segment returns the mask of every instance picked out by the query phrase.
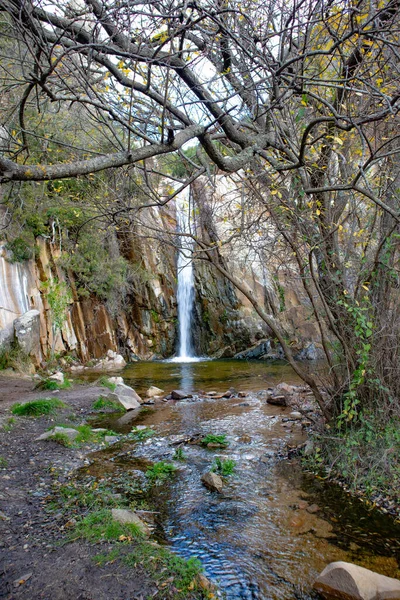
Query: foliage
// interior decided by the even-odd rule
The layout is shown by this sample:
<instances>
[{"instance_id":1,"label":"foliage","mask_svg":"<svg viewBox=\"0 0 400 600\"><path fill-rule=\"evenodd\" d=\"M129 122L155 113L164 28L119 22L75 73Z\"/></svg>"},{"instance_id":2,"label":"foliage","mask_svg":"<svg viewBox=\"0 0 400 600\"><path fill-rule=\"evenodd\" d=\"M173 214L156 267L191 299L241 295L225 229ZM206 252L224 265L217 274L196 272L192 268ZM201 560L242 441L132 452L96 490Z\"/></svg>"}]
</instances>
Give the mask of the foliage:
<instances>
[{"instance_id":1,"label":"foliage","mask_svg":"<svg viewBox=\"0 0 400 600\"><path fill-rule=\"evenodd\" d=\"M143 537L142 529L136 524L122 524L112 519L111 511L106 509L100 509L89 514L79 519L71 535L72 539L84 539L91 542L108 541L121 541L128 542L134 539L139 539Z\"/></svg>"},{"instance_id":2,"label":"foliage","mask_svg":"<svg viewBox=\"0 0 400 600\"><path fill-rule=\"evenodd\" d=\"M18 263L26 261L31 259L34 255L34 251L32 247L23 237L17 237L10 241L5 244L5 248L10 254L10 262L14 263Z\"/></svg>"},{"instance_id":3,"label":"foliage","mask_svg":"<svg viewBox=\"0 0 400 600\"><path fill-rule=\"evenodd\" d=\"M100 396L93 404L92 406L93 410L98 410L100 411L106 409L110 409L116 412L122 412L125 410L124 409L120 403L116 401Z\"/></svg>"},{"instance_id":4,"label":"foliage","mask_svg":"<svg viewBox=\"0 0 400 600\"><path fill-rule=\"evenodd\" d=\"M8 464L8 463L7 459L1 456L0 457L0 469L6 468Z\"/></svg>"},{"instance_id":5,"label":"foliage","mask_svg":"<svg viewBox=\"0 0 400 600\"><path fill-rule=\"evenodd\" d=\"M178 556L166 547L142 542L134 547L124 560L131 567L135 567L138 563L143 565L157 581L160 586L166 581L174 590L169 596L168 588L164 585L160 594L159 598L171 598L184 600L192 597L192 593L197 595L194 597L204 597L196 580L202 569L200 561L196 558L191 558L186 560Z\"/></svg>"},{"instance_id":6,"label":"foliage","mask_svg":"<svg viewBox=\"0 0 400 600\"><path fill-rule=\"evenodd\" d=\"M230 444L229 443L226 439L226 434L217 435L213 434L207 434L203 439L202 437L201 444L205 446L209 444L213 444L217 445L221 447L226 447Z\"/></svg>"},{"instance_id":7,"label":"foliage","mask_svg":"<svg viewBox=\"0 0 400 600\"><path fill-rule=\"evenodd\" d=\"M4 370L10 368L22 373L26 373L29 369L31 362L29 357L21 348L15 341L9 347L5 346L0 348L0 370Z\"/></svg>"},{"instance_id":8,"label":"foliage","mask_svg":"<svg viewBox=\"0 0 400 600\"><path fill-rule=\"evenodd\" d=\"M66 404L60 400L56 398L46 398L44 399L39 399L28 402L23 404L19 403L14 404L11 409L12 413L19 416L38 416L45 415L54 414L58 408L65 408Z\"/></svg>"},{"instance_id":9,"label":"foliage","mask_svg":"<svg viewBox=\"0 0 400 600\"><path fill-rule=\"evenodd\" d=\"M400 500L400 416L389 418L377 413L376 414L360 412L357 422L343 422L340 429L331 431L329 435L322 434L314 437L315 449L311 455L303 458L304 465L313 471L338 480L344 482L351 491L359 491L372 501L382 498L386 498L398 504Z\"/></svg>"},{"instance_id":10,"label":"foliage","mask_svg":"<svg viewBox=\"0 0 400 600\"><path fill-rule=\"evenodd\" d=\"M155 435L155 431L147 426L145 429L137 429L135 426L127 436L127 438L134 441L144 441L149 438Z\"/></svg>"},{"instance_id":11,"label":"foliage","mask_svg":"<svg viewBox=\"0 0 400 600\"><path fill-rule=\"evenodd\" d=\"M66 378L65 378L63 382L61 383L58 381L48 378L43 380L42 380L38 386L37 387L38 389L47 390L56 390L69 389L72 385L71 381Z\"/></svg>"},{"instance_id":12,"label":"foliage","mask_svg":"<svg viewBox=\"0 0 400 600\"><path fill-rule=\"evenodd\" d=\"M13 429L12 428L16 421L14 417L10 417L3 425L2 427L4 431L9 432Z\"/></svg>"},{"instance_id":13,"label":"foliage","mask_svg":"<svg viewBox=\"0 0 400 600\"><path fill-rule=\"evenodd\" d=\"M150 466L147 470L145 474L148 479L152 482L161 482L171 477L177 469L173 464L167 463L165 461L161 461L156 463L154 463L151 468Z\"/></svg>"},{"instance_id":14,"label":"foliage","mask_svg":"<svg viewBox=\"0 0 400 600\"><path fill-rule=\"evenodd\" d=\"M86 231L80 235L78 244L63 254L58 263L66 270L70 270L74 273L77 284L77 290L80 297L85 298L94 293L100 300L107 302L108 307L114 315L117 311L131 287L131 271L128 262L121 256L112 253L98 232Z\"/></svg>"},{"instance_id":15,"label":"foliage","mask_svg":"<svg viewBox=\"0 0 400 600\"><path fill-rule=\"evenodd\" d=\"M102 376L98 381L98 385L105 387L109 389L114 392L116 388L116 384L109 381L109 380L106 376Z\"/></svg>"},{"instance_id":16,"label":"foliage","mask_svg":"<svg viewBox=\"0 0 400 600\"><path fill-rule=\"evenodd\" d=\"M176 448L173 458L174 460L183 461L187 458L182 448L178 447L179 448Z\"/></svg>"},{"instance_id":17,"label":"foliage","mask_svg":"<svg viewBox=\"0 0 400 600\"><path fill-rule=\"evenodd\" d=\"M216 457L212 466L211 471L215 472L223 476L227 476L232 475L235 469L236 463L233 459L223 459Z\"/></svg>"}]
</instances>

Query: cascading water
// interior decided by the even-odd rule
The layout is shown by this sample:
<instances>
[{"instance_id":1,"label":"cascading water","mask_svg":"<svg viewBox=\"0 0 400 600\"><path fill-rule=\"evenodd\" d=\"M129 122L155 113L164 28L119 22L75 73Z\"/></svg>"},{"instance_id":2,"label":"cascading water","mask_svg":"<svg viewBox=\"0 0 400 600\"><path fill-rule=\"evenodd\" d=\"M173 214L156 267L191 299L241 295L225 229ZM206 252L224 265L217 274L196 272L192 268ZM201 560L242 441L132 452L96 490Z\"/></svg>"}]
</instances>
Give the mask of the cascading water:
<instances>
[{"instance_id":1,"label":"cascading water","mask_svg":"<svg viewBox=\"0 0 400 600\"><path fill-rule=\"evenodd\" d=\"M180 250L178 255L177 272L177 290L178 312L179 340L179 345L178 356L174 359L181 362L195 360L191 337L191 327L194 298L194 282L192 258L193 250L193 241L190 237L180 236ZM190 191L187 187L183 192L178 195L176 203L178 229L179 233L190 233Z\"/></svg>"}]
</instances>

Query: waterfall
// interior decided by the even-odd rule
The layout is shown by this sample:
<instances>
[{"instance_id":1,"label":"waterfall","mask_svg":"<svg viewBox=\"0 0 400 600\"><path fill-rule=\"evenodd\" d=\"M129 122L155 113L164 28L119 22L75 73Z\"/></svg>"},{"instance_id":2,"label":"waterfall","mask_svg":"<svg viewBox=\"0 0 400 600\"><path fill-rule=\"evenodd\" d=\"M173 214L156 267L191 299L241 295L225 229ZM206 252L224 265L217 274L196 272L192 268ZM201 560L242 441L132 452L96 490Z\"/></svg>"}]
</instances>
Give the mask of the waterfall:
<instances>
[{"instance_id":1,"label":"waterfall","mask_svg":"<svg viewBox=\"0 0 400 600\"><path fill-rule=\"evenodd\" d=\"M195 358L191 338L191 327L194 298L194 282L192 258L193 250L193 240L188 237L181 236L180 239L180 249L178 254L177 269L177 291L178 313L179 339L179 348L176 360L184 362ZM188 186L182 193L178 194L176 203L178 231L180 233L190 233L190 190Z\"/></svg>"}]
</instances>

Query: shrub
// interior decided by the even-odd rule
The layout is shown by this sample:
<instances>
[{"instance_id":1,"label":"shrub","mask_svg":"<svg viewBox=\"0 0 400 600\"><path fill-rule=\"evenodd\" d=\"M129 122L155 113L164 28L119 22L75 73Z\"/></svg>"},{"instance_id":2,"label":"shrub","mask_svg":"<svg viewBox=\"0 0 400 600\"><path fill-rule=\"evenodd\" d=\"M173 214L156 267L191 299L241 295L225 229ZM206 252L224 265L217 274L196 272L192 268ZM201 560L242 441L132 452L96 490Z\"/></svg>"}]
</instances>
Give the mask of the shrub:
<instances>
[{"instance_id":1,"label":"shrub","mask_svg":"<svg viewBox=\"0 0 400 600\"><path fill-rule=\"evenodd\" d=\"M14 414L20 416L38 416L52 414L56 411L57 408L62 408L66 407L66 404L60 400L56 398L50 398L46 399L39 399L22 404L21 403L17 403L12 406L11 411Z\"/></svg>"},{"instance_id":2,"label":"shrub","mask_svg":"<svg viewBox=\"0 0 400 600\"><path fill-rule=\"evenodd\" d=\"M37 386L39 390L40 389L53 391L56 390L67 389L71 387L71 381L67 379L65 379L63 383L54 380L47 378L49 379L45 379Z\"/></svg>"}]
</instances>

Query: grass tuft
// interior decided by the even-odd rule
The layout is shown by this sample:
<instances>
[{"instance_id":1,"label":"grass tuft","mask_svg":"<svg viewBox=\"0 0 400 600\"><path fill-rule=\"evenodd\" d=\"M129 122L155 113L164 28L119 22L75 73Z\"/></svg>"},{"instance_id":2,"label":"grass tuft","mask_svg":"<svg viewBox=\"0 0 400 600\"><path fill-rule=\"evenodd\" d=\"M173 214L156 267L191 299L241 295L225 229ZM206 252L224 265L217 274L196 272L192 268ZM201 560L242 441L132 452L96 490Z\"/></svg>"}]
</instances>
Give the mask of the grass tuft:
<instances>
[{"instance_id":1,"label":"grass tuft","mask_svg":"<svg viewBox=\"0 0 400 600\"><path fill-rule=\"evenodd\" d=\"M114 400L111 400L102 396L100 396L93 404L92 406L93 410L97 410L101 411L105 409L110 409L116 412L125 412L125 410L122 405L118 402Z\"/></svg>"},{"instance_id":2,"label":"grass tuft","mask_svg":"<svg viewBox=\"0 0 400 600\"><path fill-rule=\"evenodd\" d=\"M11 412L16 415L21 416L37 416L53 414L57 408L63 408L67 405L60 400L56 398L49 398L45 399L39 399L28 402L23 404L17 403L12 406Z\"/></svg>"},{"instance_id":3,"label":"grass tuft","mask_svg":"<svg viewBox=\"0 0 400 600\"><path fill-rule=\"evenodd\" d=\"M182 461L186 460L187 457L184 452L182 448L177 448L175 451L173 458L175 460Z\"/></svg>"},{"instance_id":4,"label":"grass tuft","mask_svg":"<svg viewBox=\"0 0 400 600\"><path fill-rule=\"evenodd\" d=\"M81 538L91 542L108 541L132 541L132 539L140 539L144 537L142 529L136 524L122 524L112 519L111 511L107 509L103 509L90 513L78 520L73 532L71 536L75 539Z\"/></svg>"},{"instance_id":5,"label":"grass tuft","mask_svg":"<svg viewBox=\"0 0 400 600\"><path fill-rule=\"evenodd\" d=\"M101 376L103 377L100 377L97 383L98 383L98 385L105 387L112 391L115 391L116 387L117 387L115 383L110 382L108 378L105 376Z\"/></svg>"}]
</instances>

